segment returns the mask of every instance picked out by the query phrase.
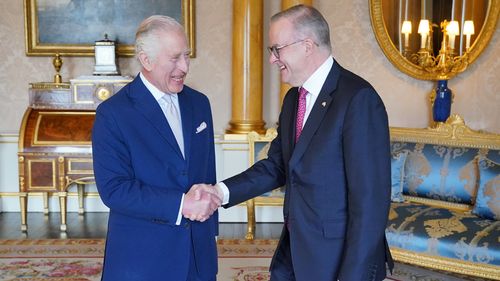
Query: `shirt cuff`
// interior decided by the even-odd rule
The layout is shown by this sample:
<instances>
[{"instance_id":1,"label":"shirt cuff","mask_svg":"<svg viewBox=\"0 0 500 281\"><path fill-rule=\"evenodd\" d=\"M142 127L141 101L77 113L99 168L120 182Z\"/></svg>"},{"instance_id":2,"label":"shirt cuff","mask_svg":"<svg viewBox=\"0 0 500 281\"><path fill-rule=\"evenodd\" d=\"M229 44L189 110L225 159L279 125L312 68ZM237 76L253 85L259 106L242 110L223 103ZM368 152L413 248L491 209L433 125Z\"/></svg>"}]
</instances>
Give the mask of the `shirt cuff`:
<instances>
[{"instance_id":1,"label":"shirt cuff","mask_svg":"<svg viewBox=\"0 0 500 281\"><path fill-rule=\"evenodd\" d=\"M217 183L217 184L221 189L223 193L223 196L222 205L225 205L229 203L229 190L226 185L222 182Z\"/></svg>"},{"instance_id":2,"label":"shirt cuff","mask_svg":"<svg viewBox=\"0 0 500 281\"><path fill-rule=\"evenodd\" d=\"M179 210L176 222L176 223L174 224L179 225L181 224L182 216L182 211L183 207L184 199L185 194L183 192L182 196Z\"/></svg>"}]
</instances>

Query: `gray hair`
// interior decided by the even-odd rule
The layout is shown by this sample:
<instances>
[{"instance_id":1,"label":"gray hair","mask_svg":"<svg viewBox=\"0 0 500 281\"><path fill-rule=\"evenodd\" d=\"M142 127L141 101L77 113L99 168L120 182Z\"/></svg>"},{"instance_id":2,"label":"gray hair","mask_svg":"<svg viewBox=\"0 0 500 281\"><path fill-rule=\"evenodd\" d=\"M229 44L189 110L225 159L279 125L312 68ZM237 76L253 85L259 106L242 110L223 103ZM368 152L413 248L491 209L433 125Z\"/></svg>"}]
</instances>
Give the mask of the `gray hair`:
<instances>
[{"instance_id":1,"label":"gray hair","mask_svg":"<svg viewBox=\"0 0 500 281\"><path fill-rule=\"evenodd\" d=\"M142 50L150 59L155 60L159 49L158 42L159 37L158 32L161 31L167 31L165 32L181 30L184 34L184 30L181 24L180 24L174 19L170 17L161 15L154 15L149 17L142 21L138 28L136 33L135 46L135 51L136 57Z\"/></svg>"},{"instance_id":2,"label":"gray hair","mask_svg":"<svg viewBox=\"0 0 500 281\"><path fill-rule=\"evenodd\" d=\"M312 37L319 46L323 48L331 49L330 32L328 23L319 11L313 7L301 4L300 4L278 13L272 16L271 23L275 22L281 19L285 18L291 21L298 35L305 37ZM305 38L296 38L300 40Z\"/></svg>"}]
</instances>

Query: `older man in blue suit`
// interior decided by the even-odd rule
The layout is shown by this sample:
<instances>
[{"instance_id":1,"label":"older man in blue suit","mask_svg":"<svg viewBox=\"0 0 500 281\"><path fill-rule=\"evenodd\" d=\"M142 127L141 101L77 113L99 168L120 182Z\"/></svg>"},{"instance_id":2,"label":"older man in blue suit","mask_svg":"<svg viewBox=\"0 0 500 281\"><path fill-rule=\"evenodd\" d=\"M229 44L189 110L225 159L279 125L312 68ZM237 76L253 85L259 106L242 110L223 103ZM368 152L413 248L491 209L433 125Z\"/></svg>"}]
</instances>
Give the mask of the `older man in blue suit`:
<instances>
[{"instance_id":1,"label":"older man in blue suit","mask_svg":"<svg viewBox=\"0 0 500 281\"><path fill-rule=\"evenodd\" d=\"M285 96L279 120L278 134L271 144L267 159L258 162L245 172L225 180L218 185L223 193L226 208L286 184L283 213L285 222L280 241L270 267L272 281L285 280L350 281L383 280L386 275L386 261L392 267L392 261L385 237L385 232L390 202L390 154L388 120L383 102L369 83L340 66L332 57L329 28L328 24L319 11L309 6L299 5L274 15L271 20L269 38L270 63L278 67L283 81L293 86Z\"/></svg>"},{"instance_id":2,"label":"older man in blue suit","mask_svg":"<svg viewBox=\"0 0 500 281\"><path fill-rule=\"evenodd\" d=\"M184 81L189 68L189 50L183 27L173 19L163 16L152 16L141 23L136 35L136 55L142 67L139 75L115 95L97 107L92 139L95 176L99 193L104 203L110 210L102 280L117 281L154 281L163 280L198 281L215 280L217 271L217 256L215 236L218 232L218 217L215 211L221 200L208 188L188 192L190 186L198 182L216 183L212 119L209 101L205 95L184 85Z\"/></svg>"}]
</instances>

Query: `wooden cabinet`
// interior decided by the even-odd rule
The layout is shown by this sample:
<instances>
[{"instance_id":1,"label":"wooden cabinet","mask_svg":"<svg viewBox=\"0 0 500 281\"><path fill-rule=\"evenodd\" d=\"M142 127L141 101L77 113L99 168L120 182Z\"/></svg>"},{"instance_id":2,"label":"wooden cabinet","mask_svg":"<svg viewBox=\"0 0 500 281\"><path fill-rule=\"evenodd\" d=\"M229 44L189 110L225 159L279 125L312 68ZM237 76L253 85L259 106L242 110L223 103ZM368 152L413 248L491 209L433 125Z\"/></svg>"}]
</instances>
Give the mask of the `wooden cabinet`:
<instances>
[{"instance_id":1,"label":"wooden cabinet","mask_svg":"<svg viewBox=\"0 0 500 281\"><path fill-rule=\"evenodd\" d=\"M93 182L93 176L91 146L91 132L95 115L95 111L81 110L74 110L70 111L37 109L28 108L25 113L20 132L18 160L19 164L20 197L21 211L21 227L23 231L27 231L27 196L29 192L58 193L61 215L61 230L66 231L66 202L68 186L74 183L81 185ZM80 197L80 212L83 212L83 198ZM83 192L83 186L79 186L79 191Z\"/></svg>"},{"instance_id":2,"label":"wooden cabinet","mask_svg":"<svg viewBox=\"0 0 500 281\"><path fill-rule=\"evenodd\" d=\"M44 211L48 214L48 193L57 194L59 199L61 218L60 231L66 231L66 216L67 190L70 185L74 184L78 185L79 213L83 213L83 192L84 184L94 183L91 144L91 134L97 105L114 94L130 81L131 77L111 76L87 76L72 80L68 83L37 83L31 84L30 93L30 104L24 115L20 129L18 153L21 220L21 231L27 231L28 194L32 192L41 192L44 196Z\"/></svg>"}]
</instances>

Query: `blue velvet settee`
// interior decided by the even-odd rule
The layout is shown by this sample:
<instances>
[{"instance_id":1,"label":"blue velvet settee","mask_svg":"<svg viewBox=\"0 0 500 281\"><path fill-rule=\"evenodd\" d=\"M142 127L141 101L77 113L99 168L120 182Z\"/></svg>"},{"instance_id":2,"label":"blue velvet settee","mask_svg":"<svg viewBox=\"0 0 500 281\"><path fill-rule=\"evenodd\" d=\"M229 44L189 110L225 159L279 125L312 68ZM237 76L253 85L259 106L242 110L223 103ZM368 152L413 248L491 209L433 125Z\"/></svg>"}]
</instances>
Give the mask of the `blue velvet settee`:
<instances>
[{"instance_id":1,"label":"blue velvet settee","mask_svg":"<svg viewBox=\"0 0 500 281\"><path fill-rule=\"evenodd\" d=\"M500 280L500 135L471 130L458 115L453 115L444 123L438 123L435 127L422 129L390 127L392 159L392 200L386 232L392 255L395 261L441 270L496 280ZM255 205L281 205L283 201L283 188L247 201L248 217L248 226L247 239L253 239L255 231ZM270 128L265 136L253 132L248 135L250 150L250 165L259 160L266 157L269 144L276 135L276 129Z\"/></svg>"},{"instance_id":2,"label":"blue velvet settee","mask_svg":"<svg viewBox=\"0 0 500 281\"><path fill-rule=\"evenodd\" d=\"M500 135L474 131L468 128L459 116L454 115L445 123L438 123L435 127L425 129L391 128L392 176L392 201L386 233L393 257L397 261L425 267L496 280L500 280Z\"/></svg>"}]
</instances>

